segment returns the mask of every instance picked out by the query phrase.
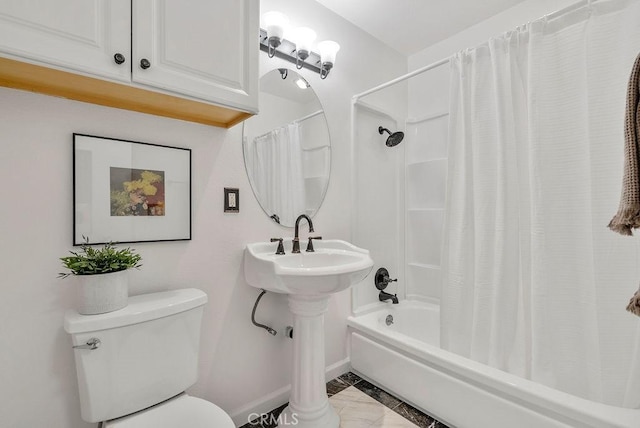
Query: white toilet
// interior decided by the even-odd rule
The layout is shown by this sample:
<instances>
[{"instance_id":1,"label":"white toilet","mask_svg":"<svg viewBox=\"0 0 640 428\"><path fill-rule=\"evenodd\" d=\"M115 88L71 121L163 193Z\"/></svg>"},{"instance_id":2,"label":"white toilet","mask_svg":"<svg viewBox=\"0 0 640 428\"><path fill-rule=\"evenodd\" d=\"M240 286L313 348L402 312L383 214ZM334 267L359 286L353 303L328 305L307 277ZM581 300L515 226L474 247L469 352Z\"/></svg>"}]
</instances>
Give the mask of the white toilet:
<instances>
[{"instance_id":1,"label":"white toilet","mask_svg":"<svg viewBox=\"0 0 640 428\"><path fill-rule=\"evenodd\" d=\"M200 330L203 308L207 300L206 294L196 289L183 289L129 297L129 305L121 310L99 315L80 315L74 309L65 313L64 328L72 336L79 388L82 419L88 422L103 422L102 428L173 428L178 427L201 428L235 428L231 419L222 409L207 401L187 395L183 392L197 381Z\"/></svg>"}]
</instances>

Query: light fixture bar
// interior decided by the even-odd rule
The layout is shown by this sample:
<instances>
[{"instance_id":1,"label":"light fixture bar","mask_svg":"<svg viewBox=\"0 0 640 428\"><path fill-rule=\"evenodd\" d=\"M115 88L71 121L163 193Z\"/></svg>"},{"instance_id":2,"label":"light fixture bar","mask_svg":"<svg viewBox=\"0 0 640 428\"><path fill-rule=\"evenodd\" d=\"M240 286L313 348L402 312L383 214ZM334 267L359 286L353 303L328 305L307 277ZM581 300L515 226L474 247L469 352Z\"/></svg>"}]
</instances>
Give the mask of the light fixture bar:
<instances>
[{"instance_id":1,"label":"light fixture bar","mask_svg":"<svg viewBox=\"0 0 640 428\"><path fill-rule=\"evenodd\" d=\"M286 39L282 39L280 44L275 51L275 56L288 61L296 65L296 45ZM308 69L322 75L321 64L321 60L320 55L310 50L308 58L302 63L302 67ZM260 29L260 50L264 52L269 53L268 39L266 30Z\"/></svg>"}]
</instances>

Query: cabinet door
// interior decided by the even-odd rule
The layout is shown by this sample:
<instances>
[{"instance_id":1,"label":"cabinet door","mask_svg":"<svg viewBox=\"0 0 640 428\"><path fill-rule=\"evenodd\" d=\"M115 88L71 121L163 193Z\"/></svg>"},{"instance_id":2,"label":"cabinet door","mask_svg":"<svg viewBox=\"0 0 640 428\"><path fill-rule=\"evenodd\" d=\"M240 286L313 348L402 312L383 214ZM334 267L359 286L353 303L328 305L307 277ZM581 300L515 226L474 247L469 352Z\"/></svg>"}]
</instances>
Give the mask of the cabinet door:
<instances>
[{"instance_id":1,"label":"cabinet door","mask_svg":"<svg viewBox=\"0 0 640 428\"><path fill-rule=\"evenodd\" d=\"M1 0L0 5L0 55L19 59L23 59L123 81L130 81L130 34L131 18L130 0ZM125 62L117 65L114 56L117 52L124 56Z\"/></svg>"},{"instance_id":2,"label":"cabinet door","mask_svg":"<svg viewBox=\"0 0 640 428\"><path fill-rule=\"evenodd\" d=\"M134 0L133 5L133 20L132 27L134 60L132 72L132 78L134 82L155 87L250 112L257 112L259 32L259 0L189 0ZM148 68L140 67L143 59L147 61Z\"/></svg>"}]
</instances>

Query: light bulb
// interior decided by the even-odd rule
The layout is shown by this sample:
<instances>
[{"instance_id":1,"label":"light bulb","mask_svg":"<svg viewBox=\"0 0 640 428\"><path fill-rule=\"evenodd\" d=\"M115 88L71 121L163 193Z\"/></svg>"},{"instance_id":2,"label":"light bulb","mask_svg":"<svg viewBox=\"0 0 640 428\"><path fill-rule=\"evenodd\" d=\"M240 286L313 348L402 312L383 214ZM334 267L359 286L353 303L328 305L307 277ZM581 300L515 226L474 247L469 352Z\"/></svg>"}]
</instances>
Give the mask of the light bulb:
<instances>
[{"instance_id":1,"label":"light bulb","mask_svg":"<svg viewBox=\"0 0 640 428\"><path fill-rule=\"evenodd\" d=\"M336 55L340 48L339 44L333 41L328 40L318 43L318 49L320 52L321 62L324 67L327 63L329 70L335 63Z\"/></svg>"},{"instance_id":2,"label":"light bulb","mask_svg":"<svg viewBox=\"0 0 640 428\"><path fill-rule=\"evenodd\" d=\"M311 50L312 43L316 40L316 33L311 28L305 27L299 27L294 30L292 37L292 41L296 44L296 48L298 53L298 57L303 60L307 58Z\"/></svg>"},{"instance_id":3,"label":"light bulb","mask_svg":"<svg viewBox=\"0 0 640 428\"><path fill-rule=\"evenodd\" d=\"M268 55L272 58L275 53L275 49L280 45L283 38L284 38L285 28L288 23L288 18L282 13L275 11L270 11L262 15L262 19L267 32L269 51Z\"/></svg>"},{"instance_id":4,"label":"light bulb","mask_svg":"<svg viewBox=\"0 0 640 428\"><path fill-rule=\"evenodd\" d=\"M309 85L304 79L300 78L295 81L295 82L297 86L301 89L306 89L310 86Z\"/></svg>"},{"instance_id":5,"label":"light bulb","mask_svg":"<svg viewBox=\"0 0 640 428\"><path fill-rule=\"evenodd\" d=\"M334 66L335 62L336 55L340 48L339 44L333 41L323 41L318 44L318 49L320 52L321 60L320 75L321 79L325 79L328 75L330 71Z\"/></svg>"}]
</instances>

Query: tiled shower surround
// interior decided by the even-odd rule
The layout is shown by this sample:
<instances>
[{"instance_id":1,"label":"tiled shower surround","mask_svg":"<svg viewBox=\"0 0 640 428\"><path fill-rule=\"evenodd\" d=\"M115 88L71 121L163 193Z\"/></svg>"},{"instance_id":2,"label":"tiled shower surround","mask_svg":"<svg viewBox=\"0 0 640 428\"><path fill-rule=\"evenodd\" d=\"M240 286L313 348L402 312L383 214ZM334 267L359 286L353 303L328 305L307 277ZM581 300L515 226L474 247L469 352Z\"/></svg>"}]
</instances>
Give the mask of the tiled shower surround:
<instances>
[{"instance_id":1,"label":"tiled shower surround","mask_svg":"<svg viewBox=\"0 0 640 428\"><path fill-rule=\"evenodd\" d=\"M340 428L390 427L399 428L448 428L447 426L358 376L351 371L327 382L327 391L330 403L339 415L341 419ZM270 412L270 416L255 420L242 426L241 428L276 428L277 418L287 404L285 404Z\"/></svg>"}]
</instances>

